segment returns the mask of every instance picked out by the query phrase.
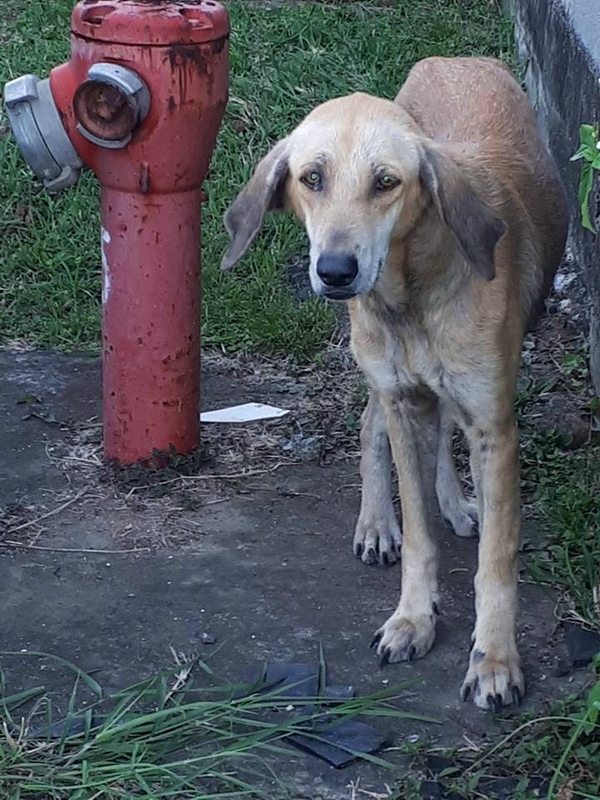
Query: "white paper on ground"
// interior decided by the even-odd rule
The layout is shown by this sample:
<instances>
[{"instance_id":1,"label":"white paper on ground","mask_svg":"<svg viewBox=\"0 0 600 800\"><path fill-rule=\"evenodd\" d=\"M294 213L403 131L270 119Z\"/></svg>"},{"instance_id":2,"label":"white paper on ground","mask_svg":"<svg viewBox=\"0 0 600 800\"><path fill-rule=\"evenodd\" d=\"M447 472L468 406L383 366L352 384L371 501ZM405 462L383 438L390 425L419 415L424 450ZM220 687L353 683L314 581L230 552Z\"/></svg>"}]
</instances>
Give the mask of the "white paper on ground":
<instances>
[{"instance_id":1,"label":"white paper on ground","mask_svg":"<svg viewBox=\"0 0 600 800\"><path fill-rule=\"evenodd\" d=\"M201 422L227 423L236 423L279 418L284 416L289 413L289 410L285 410L260 403L249 403L231 407L201 413L200 418Z\"/></svg>"}]
</instances>

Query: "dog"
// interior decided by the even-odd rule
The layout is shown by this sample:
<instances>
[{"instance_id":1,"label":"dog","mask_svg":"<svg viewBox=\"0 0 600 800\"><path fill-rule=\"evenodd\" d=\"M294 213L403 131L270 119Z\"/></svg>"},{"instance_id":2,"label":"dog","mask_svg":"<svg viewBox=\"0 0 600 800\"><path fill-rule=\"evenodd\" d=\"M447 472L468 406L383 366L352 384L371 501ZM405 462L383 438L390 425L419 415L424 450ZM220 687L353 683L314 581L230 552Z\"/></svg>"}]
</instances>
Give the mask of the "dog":
<instances>
[{"instance_id":1,"label":"dog","mask_svg":"<svg viewBox=\"0 0 600 800\"><path fill-rule=\"evenodd\" d=\"M292 211L304 225L310 242L310 279L315 295L347 303L351 322L351 349L369 385L369 399L361 421L362 501L352 547L364 563L395 561L401 545L401 596L396 610L376 633L373 642L381 664L422 658L433 646L439 609L438 552L432 533L438 508L459 536L479 535L475 623L468 671L459 692L465 701L470 695L478 707L495 709L522 701L525 683L516 644L517 583L520 516L518 437L513 407L523 338L543 305L564 251L568 222L565 194L556 168L539 135L532 109L510 70L497 59L431 57L414 65L394 102L361 93L333 99L317 107L265 156L223 217L231 242L221 264L226 271L239 261L254 240L268 211ZM469 446L475 503L465 497L453 462L452 434L459 425ZM402 518L402 534L393 509L392 456L398 473Z\"/></svg>"}]
</instances>

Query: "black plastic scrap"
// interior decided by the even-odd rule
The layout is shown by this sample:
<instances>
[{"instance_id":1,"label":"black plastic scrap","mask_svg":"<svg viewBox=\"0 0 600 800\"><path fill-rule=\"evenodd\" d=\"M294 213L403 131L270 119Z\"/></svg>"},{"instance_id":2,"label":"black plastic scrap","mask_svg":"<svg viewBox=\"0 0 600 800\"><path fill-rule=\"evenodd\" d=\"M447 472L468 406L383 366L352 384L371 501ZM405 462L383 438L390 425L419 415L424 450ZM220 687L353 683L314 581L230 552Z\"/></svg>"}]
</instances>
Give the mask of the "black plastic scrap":
<instances>
[{"instance_id":1,"label":"black plastic scrap","mask_svg":"<svg viewBox=\"0 0 600 800\"><path fill-rule=\"evenodd\" d=\"M565 634L566 643L573 668L583 667L590 663L600 652L600 634L596 632L588 630L575 623L569 622L563 623Z\"/></svg>"},{"instance_id":2,"label":"black plastic scrap","mask_svg":"<svg viewBox=\"0 0 600 800\"><path fill-rule=\"evenodd\" d=\"M332 722L330 718L318 718L318 708L305 708L301 709L303 715L314 712L317 716L307 723L306 733L295 733L288 736L287 741L295 747L325 761L335 767L340 768L363 755L375 753L386 743L386 738L371 726L356 720L343 720L339 722ZM352 686L321 686L322 674L320 668L305 664L273 662L266 664L259 674L255 674L250 683L252 687L249 693L259 693L276 690L278 698L288 700L314 698L320 700L322 704L328 700L334 702L352 699L356 695Z\"/></svg>"},{"instance_id":3,"label":"black plastic scrap","mask_svg":"<svg viewBox=\"0 0 600 800\"><path fill-rule=\"evenodd\" d=\"M371 726L356 720L346 720L320 729L318 725L312 728L319 738L314 738L304 734L292 734L287 740L296 747L325 761L337 768L341 768L362 755L374 753L380 749L386 742L385 738Z\"/></svg>"}]
</instances>

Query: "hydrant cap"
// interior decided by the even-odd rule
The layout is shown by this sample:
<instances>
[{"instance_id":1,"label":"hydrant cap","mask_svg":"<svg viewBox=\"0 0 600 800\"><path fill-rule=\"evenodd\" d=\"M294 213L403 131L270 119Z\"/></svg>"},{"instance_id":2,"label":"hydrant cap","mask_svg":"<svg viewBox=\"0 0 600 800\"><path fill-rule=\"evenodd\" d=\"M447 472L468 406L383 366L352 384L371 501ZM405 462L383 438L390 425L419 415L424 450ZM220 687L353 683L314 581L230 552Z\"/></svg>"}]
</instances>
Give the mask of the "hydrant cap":
<instances>
[{"instance_id":1,"label":"hydrant cap","mask_svg":"<svg viewBox=\"0 0 600 800\"><path fill-rule=\"evenodd\" d=\"M73 10L71 25L73 34L90 40L121 44L165 46L197 44L223 39L229 34L229 18L225 8L213 0L190 0L183 2L176 0L80 0Z\"/></svg>"}]
</instances>

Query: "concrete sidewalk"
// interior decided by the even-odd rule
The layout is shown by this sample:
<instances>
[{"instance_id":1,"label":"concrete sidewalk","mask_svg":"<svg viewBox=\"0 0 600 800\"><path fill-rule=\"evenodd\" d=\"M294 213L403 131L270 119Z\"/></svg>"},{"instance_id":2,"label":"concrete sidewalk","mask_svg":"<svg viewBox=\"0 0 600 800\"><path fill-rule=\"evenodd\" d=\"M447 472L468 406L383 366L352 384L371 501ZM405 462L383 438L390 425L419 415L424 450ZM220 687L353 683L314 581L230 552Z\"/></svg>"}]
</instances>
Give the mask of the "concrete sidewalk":
<instances>
[{"instance_id":1,"label":"concrete sidewalk","mask_svg":"<svg viewBox=\"0 0 600 800\"><path fill-rule=\"evenodd\" d=\"M184 653L199 649L217 674L236 681L265 660L316 662L320 643L324 646L332 683L353 685L360 694L381 688L383 682L420 681L407 689L400 706L405 710L438 718L442 725L397 723L393 732L397 745L417 737L443 744L455 744L503 729L500 721L459 700L458 692L467 664L473 616L473 579L477 541L456 538L448 529L441 530L443 611L436 644L426 659L380 670L367 644L398 601L399 566L384 569L364 566L352 556L351 539L359 504L357 459L325 466L314 463L290 464L235 480L211 481L209 471L188 490L158 496L156 492L131 491L108 482L98 461L99 363L93 359L49 354L1 352L0 357L0 466L1 651L31 649L53 652L91 671L105 688L116 689L172 664L169 645ZM520 646L528 683L527 703L535 708L573 691L583 679L579 674L557 677L564 647L555 634L553 604L534 587L522 583L521 590ZM390 777L374 767L354 764L338 772L311 757L298 754L283 768L307 797L349 797L348 784L360 776L363 789L381 790ZM290 389L219 368L214 375L208 363L203 379L203 407L258 399L285 406L291 402ZM0 657L11 691L39 684L40 674L34 661L26 674L23 659ZM46 685L61 687L61 675L48 669L41 675ZM273 447L277 449L276 425L270 424ZM218 455L209 468L220 472ZM201 643L205 633L215 644Z\"/></svg>"}]
</instances>

